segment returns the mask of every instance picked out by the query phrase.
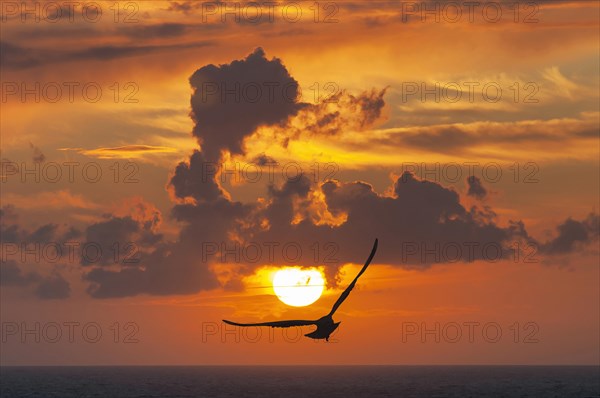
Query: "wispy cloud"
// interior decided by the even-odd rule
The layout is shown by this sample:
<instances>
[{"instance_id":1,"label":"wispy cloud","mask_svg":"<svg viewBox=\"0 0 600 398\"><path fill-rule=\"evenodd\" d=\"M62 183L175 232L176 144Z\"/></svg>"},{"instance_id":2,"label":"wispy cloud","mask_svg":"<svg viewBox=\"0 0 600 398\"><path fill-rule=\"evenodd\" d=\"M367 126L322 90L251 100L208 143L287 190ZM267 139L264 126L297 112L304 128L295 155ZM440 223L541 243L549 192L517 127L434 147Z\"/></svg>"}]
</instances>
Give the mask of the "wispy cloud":
<instances>
[{"instance_id":1,"label":"wispy cloud","mask_svg":"<svg viewBox=\"0 0 600 398\"><path fill-rule=\"evenodd\" d=\"M78 148L58 148L62 151L74 151L84 155L101 159L121 159L140 158L146 155L153 154L157 154L174 153L178 151L176 148L163 146L139 145L124 145L126 146L103 148L90 149Z\"/></svg>"}]
</instances>

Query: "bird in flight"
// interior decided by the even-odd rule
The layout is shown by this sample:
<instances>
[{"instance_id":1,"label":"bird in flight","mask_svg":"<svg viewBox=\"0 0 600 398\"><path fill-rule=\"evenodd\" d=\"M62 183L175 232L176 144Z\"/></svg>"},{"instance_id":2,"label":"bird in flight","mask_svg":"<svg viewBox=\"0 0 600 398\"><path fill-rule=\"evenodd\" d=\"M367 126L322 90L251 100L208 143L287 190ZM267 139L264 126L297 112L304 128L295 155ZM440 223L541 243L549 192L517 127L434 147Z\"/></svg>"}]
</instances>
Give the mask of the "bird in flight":
<instances>
[{"instance_id":1,"label":"bird in flight","mask_svg":"<svg viewBox=\"0 0 600 398\"><path fill-rule=\"evenodd\" d=\"M340 322L333 322L333 315L338 308L349 295L359 278L366 270L373 258L376 252L378 244L378 240L376 238L371 252L364 265L355 278L340 296L333 306L330 312L326 315L317 320L291 320L255 323L239 323L226 320L223 320L226 324L243 327L264 326L269 326L275 328L285 328L289 327L314 325L318 328L312 332L304 335L313 339L324 339L328 341L330 336L338 327Z\"/></svg>"}]
</instances>

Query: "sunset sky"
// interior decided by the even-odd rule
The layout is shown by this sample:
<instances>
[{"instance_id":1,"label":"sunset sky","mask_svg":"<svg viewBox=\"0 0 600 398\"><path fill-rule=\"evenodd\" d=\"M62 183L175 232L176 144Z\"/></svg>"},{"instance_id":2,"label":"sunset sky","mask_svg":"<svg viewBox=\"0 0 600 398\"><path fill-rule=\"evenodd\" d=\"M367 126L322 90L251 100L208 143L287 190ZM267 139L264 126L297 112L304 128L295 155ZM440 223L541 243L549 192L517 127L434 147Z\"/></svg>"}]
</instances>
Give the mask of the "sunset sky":
<instances>
[{"instance_id":1,"label":"sunset sky","mask_svg":"<svg viewBox=\"0 0 600 398\"><path fill-rule=\"evenodd\" d=\"M600 7L597 1L482 1L471 9L463 2L203 2L197 1L65 2L1 2L1 22L1 288L1 365L382 364L600 364L600 304L599 239ZM240 329L221 323L222 319L250 322L290 319L316 319L327 313L367 257L375 238L380 240L375 259L334 317L341 325L328 343L301 337L299 329ZM326 279L323 296L307 307L286 306L273 292L273 273L288 265L318 269Z\"/></svg>"}]
</instances>

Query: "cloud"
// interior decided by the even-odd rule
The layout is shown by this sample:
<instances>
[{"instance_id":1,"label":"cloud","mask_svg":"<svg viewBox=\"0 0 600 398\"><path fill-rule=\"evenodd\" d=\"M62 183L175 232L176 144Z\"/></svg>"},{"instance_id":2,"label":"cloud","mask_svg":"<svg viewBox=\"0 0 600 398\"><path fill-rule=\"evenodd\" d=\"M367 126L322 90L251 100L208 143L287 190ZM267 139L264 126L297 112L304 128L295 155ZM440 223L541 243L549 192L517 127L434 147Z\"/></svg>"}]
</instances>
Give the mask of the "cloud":
<instances>
[{"instance_id":1,"label":"cloud","mask_svg":"<svg viewBox=\"0 0 600 398\"><path fill-rule=\"evenodd\" d=\"M266 153L262 153L254 157L251 161L251 163L254 163L259 166L274 165L278 163L275 159L265 154Z\"/></svg>"},{"instance_id":2,"label":"cloud","mask_svg":"<svg viewBox=\"0 0 600 398\"><path fill-rule=\"evenodd\" d=\"M2 41L0 44L0 64L3 68L10 69L24 69L58 63L77 61L106 61L129 57L134 57L170 51L183 50L206 47L215 44L210 41L203 41L191 43L178 44L137 46L127 45L111 45L99 46L73 50L50 50L38 48L30 48Z\"/></svg>"},{"instance_id":3,"label":"cloud","mask_svg":"<svg viewBox=\"0 0 600 398\"><path fill-rule=\"evenodd\" d=\"M66 227L66 225L59 225L54 223L50 223L39 226L32 231L22 227L19 223L17 212L13 205L5 205L0 210L0 243L5 244L12 244L23 245L52 243L63 244L67 241L81 236L80 231L73 227Z\"/></svg>"},{"instance_id":4,"label":"cloud","mask_svg":"<svg viewBox=\"0 0 600 398\"><path fill-rule=\"evenodd\" d=\"M180 202L172 208L171 217L183 226L175 242L166 241L153 232L154 242L140 252L139 262L115 267L93 266L83 277L89 284L88 293L97 298L123 297L144 294L156 295L189 294L222 286L233 286L245 275L264 265L291 263L279 249L272 258L262 257L257 261L233 259L232 280L222 285L213 268L222 254L235 245L294 242L307 251L315 242L336 244L335 261L325 268L329 283L334 283L340 266L349 262L361 262L376 237L381 239L377 262L395 266L425 268L437 263L489 259L491 245L494 260L506 259L512 252L511 244L517 240L532 241L522 221L511 221L505 226L499 225L494 212L488 207L463 207L458 192L435 182L420 180L408 171L396 179L386 194L380 194L367 182L326 181L320 185L313 184L307 176L287 180L281 185L269 185L265 197L250 203L235 202L219 182L220 164L227 156L246 156L245 142L260 126L269 126L276 140L289 141L306 134L318 135L345 134L350 128L361 132L381 118L385 90L373 90L356 96L343 92L336 94L337 102L309 105L296 101L298 85L279 59L267 60L263 49L257 49L246 58L223 65L208 65L197 70L190 79L193 90L191 116L195 124L192 133L202 147L193 152L188 160L177 165L169 182L169 188ZM86 229L87 240L130 239L145 230L129 216L113 216ZM267 95L251 103L237 98L236 88L251 84L266 85L278 86L289 85L293 101L272 100ZM478 179L470 179L468 195L484 198L487 192ZM314 257L305 255L292 263L315 266ZM220 246L210 257L206 257L206 243L215 243ZM456 129L444 141L464 134L464 130ZM439 247L452 248L450 257L443 255ZM254 159L267 163L271 158L263 154ZM568 250L573 250L570 244L558 244ZM429 145L424 142L413 141L414 145ZM428 137L428 143L441 137Z\"/></svg>"},{"instance_id":5,"label":"cloud","mask_svg":"<svg viewBox=\"0 0 600 398\"><path fill-rule=\"evenodd\" d=\"M600 226L600 217L596 214L590 214L586 219L579 221L569 218L557 227L558 235L553 239L548 241L541 245L540 251L549 254L563 254L570 253L581 248L585 244L590 243L598 239Z\"/></svg>"},{"instance_id":6,"label":"cloud","mask_svg":"<svg viewBox=\"0 0 600 398\"><path fill-rule=\"evenodd\" d=\"M285 258L281 250L276 250L273 258L262 257L258 261L232 260L231 280L222 283L215 270L220 255L236 244L258 244L294 242L308 252L315 242L336 244L335 261L326 267L328 282L335 283L339 267L348 262L361 263L375 237L381 239L377 262L402 267L426 268L437 263L486 259L485 245L494 245L498 259L507 258L513 240L532 241L523 223L518 220L501 226L491 208L465 207L457 191L437 183L420 180L409 172L397 177L387 192L378 194L369 182L332 180L316 185L306 176L267 187L264 197L249 203L237 202L219 182L220 164L227 159L246 156L249 138L262 134L262 128L284 146L291 141L308 137L359 136L365 142L373 140L369 129L383 117L385 89L353 94L342 91L317 104L301 103L298 98L299 85L279 58L267 58L263 49L258 48L245 58L220 65L207 65L195 71L189 81L193 90L191 100L192 134L200 144L187 160L176 164L168 186L177 202L169 215L182 228L174 241L168 240L158 232L162 214L143 201L106 215L84 228L82 243L96 243L103 253L114 254L114 243L120 244L119 259L132 253L124 246L132 242L136 262L115 262L112 254L93 261L82 256L81 262L88 293L95 298L123 297L147 294L152 295L192 294L203 290L239 285L242 276L252 273L259 267L272 264L296 264L312 266L324 260L305 253L298 261ZM533 123L517 123L503 136L497 134L506 124L437 126L395 131L374 142L375 146L388 145L394 149L412 147L442 150L446 147L461 149L476 143L509 142L513 138L524 140L553 139L560 141L565 134L562 128L573 121L561 120L540 125ZM584 222L569 220L559 227L559 236L545 244L546 254L570 252L593 237L593 218ZM44 241L78 235L76 231L63 231L55 224L44 225L31 232L23 230L11 216L10 209L2 210L2 238ZM142 145L126 145L119 147L87 150L91 156L126 156L167 151L171 148ZM52 274L39 284L35 292L39 298L64 297L70 289L59 275ZM482 199L488 194L480 180L471 178L467 195ZM422 252L456 244L461 252L451 258ZM22 271L9 266L6 272L10 280L26 285ZM218 251L207 259L205 243L218 243ZM264 153L254 158L261 165L272 163L273 159ZM588 125L583 131L592 131Z\"/></svg>"},{"instance_id":7,"label":"cloud","mask_svg":"<svg viewBox=\"0 0 600 398\"><path fill-rule=\"evenodd\" d=\"M568 98L572 99L575 93L580 94L581 89L577 84L570 80L565 76L561 73L558 67L554 66L543 71L543 77L551 83L553 84L552 91L554 95L560 94Z\"/></svg>"},{"instance_id":8,"label":"cloud","mask_svg":"<svg viewBox=\"0 0 600 398\"><path fill-rule=\"evenodd\" d=\"M355 95L342 90L324 98L317 104L309 104L301 109L296 116L291 118L287 124L274 128L276 137L285 147L290 140L299 140L304 137L311 136L320 136L324 137L335 136L343 136L349 133L365 131L381 118L382 112L385 105L384 96L387 88L379 90L374 89Z\"/></svg>"},{"instance_id":9,"label":"cloud","mask_svg":"<svg viewBox=\"0 0 600 398\"><path fill-rule=\"evenodd\" d=\"M55 224L47 224L40 227L35 230L27 237L27 241L38 243L46 243L51 242L56 235L56 232L59 226Z\"/></svg>"},{"instance_id":10,"label":"cloud","mask_svg":"<svg viewBox=\"0 0 600 398\"><path fill-rule=\"evenodd\" d=\"M0 65L4 68L13 69L33 67L41 63L39 55L33 50L9 43L8 42L0 41Z\"/></svg>"},{"instance_id":11,"label":"cloud","mask_svg":"<svg viewBox=\"0 0 600 398\"><path fill-rule=\"evenodd\" d=\"M198 140L208 161L219 161L222 151L228 151L231 155L244 154L243 141L260 126L267 125L282 124L305 105L297 101L299 94L298 82L292 78L280 59L274 58L268 61L262 48L258 48L244 59L218 66L211 64L198 69L189 79L193 90L191 101L192 109L191 116L195 123L193 134Z\"/></svg>"},{"instance_id":12,"label":"cloud","mask_svg":"<svg viewBox=\"0 0 600 398\"><path fill-rule=\"evenodd\" d=\"M137 263L141 254L140 250L153 246L161 241L163 235L154 233L155 220L135 220L130 216L120 217L111 215L107 215L106 220L89 225L85 231L85 239L84 246L94 246L95 252L87 255L83 253L81 259L81 265L109 265L117 263L121 263L127 265Z\"/></svg>"},{"instance_id":13,"label":"cloud","mask_svg":"<svg viewBox=\"0 0 600 398\"><path fill-rule=\"evenodd\" d=\"M33 288L34 295L41 299L60 299L69 298L71 291L70 285L58 272L54 271L50 276L43 277L39 272L32 272L24 273L15 260L7 260L5 261L0 261L0 286L7 287Z\"/></svg>"},{"instance_id":14,"label":"cloud","mask_svg":"<svg viewBox=\"0 0 600 398\"><path fill-rule=\"evenodd\" d=\"M187 15L188 15L193 11L196 9L201 8L199 7L203 4L197 2L189 1L182 1L180 2L176 1L173 1L169 2L169 8L168 6L167 11L181 12Z\"/></svg>"},{"instance_id":15,"label":"cloud","mask_svg":"<svg viewBox=\"0 0 600 398\"><path fill-rule=\"evenodd\" d=\"M46 159L45 155L42 152L38 147L34 145L30 142L29 145L33 152L32 159L34 163L43 163Z\"/></svg>"},{"instance_id":16,"label":"cloud","mask_svg":"<svg viewBox=\"0 0 600 398\"><path fill-rule=\"evenodd\" d=\"M54 273L54 274L48 277L43 279L36 288L35 291L36 296L41 299L64 299L69 297L71 292L70 284L58 273Z\"/></svg>"},{"instance_id":17,"label":"cloud","mask_svg":"<svg viewBox=\"0 0 600 398\"><path fill-rule=\"evenodd\" d=\"M480 200L485 198L487 194L487 191L478 177L474 176L469 176L467 179L468 186L468 190L467 195L474 197Z\"/></svg>"},{"instance_id":18,"label":"cloud","mask_svg":"<svg viewBox=\"0 0 600 398\"><path fill-rule=\"evenodd\" d=\"M24 274L14 259L0 262L0 286L27 286L39 280L39 275L35 273Z\"/></svg>"},{"instance_id":19,"label":"cloud","mask_svg":"<svg viewBox=\"0 0 600 398\"><path fill-rule=\"evenodd\" d=\"M427 152L460 155L476 153L479 149L486 150L491 144L500 150L504 148L514 154L516 143L522 146L526 144L545 145L544 154L551 154L564 155L566 150L589 148L589 140L598 138L597 113L588 115L583 115L581 120L568 118L544 120L529 120L514 122L483 122L447 124L390 129L381 131L380 134L370 134L368 138L369 145L374 148L389 148L406 147ZM363 140L351 144L353 148L362 148L364 144Z\"/></svg>"},{"instance_id":20,"label":"cloud","mask_svg":"<svg viewBox=\"0 0 600 398\"><path fill-rule=\"evenodd\" d=\"M174 153L179 151L175 148L163 146L141 145L125 145L118 147L108 147L92 149L74 148L58 148L62 151L75 151L84 155L94 157L101 159L125 159L140 158L149 154L153 154Z\"/></svg>"},{"instance_id":21,"label":"cloud","mask_svg":"<svg viewBox=\"0 0 600 398\"><path fill-rule=\"evenodd\" d=\"M174 37L178 37L186 34L189 27L188 25L179 23L161 23L161 24L130 26L121 29L121 32L132 38L139 39Z\"/></svg>"},{"instance_id":22,"label":"cloud","mask_svg":"<svg viewBox=\"0 0 600 398\"><path fill-rule=\"evenodd\" d=\"M246 205L231 200L229 195L218 182L220 162L224 155L245 155L244 141L261 126L276 126L276 132L281 131L282 137L288 138L285 129L290 119L303 110L314 113L327 113L321 108L298 102L298 84L290 75L279 59L268 60L262 49L257 49L243 60L220 66L208 65L196 71L189 80L194 90L192 97L192 117L195 123L193 134L199 141L202 149L194 151L189 160L178 164L169 184L176 198L183 199L192 198L195 202L176 205L171 213L177 220L185 223L177 242L160 249L170 259L186 254L188 259L180 264L176 259L168 262L190 267L190 257L195 266L187 272L203 273L205 281L198 279L195 284L186 283L179 286L162 286L163 290L180 292L184 289L191 289L195 291L215 285L214 275L209 271L210 264L206 261L199 261L203 256L202 242L234 243L233 238L246 239L254 235L260 238L259 231L254 231L251 219L269 219L270 224L277 224L279 219L288 223L294 212L294 197L306 201L311 188L310 182L304 177L279 187L271 186L267 193L273 202L265 209L255 203ZM149 283L135 291L125 291L128 284L121 282L137 272L121 270L117 273L106 270L94 270L86 277L94 283L92 294L98 297L156 292L160 283L153 278L169 270L164 269L163 257L151 255L144 264L143 279ZM339 109L344 107L348 115L353 114L356 126L365 126L378 117L383 105L383 92L373 92L355 96L344 94L339 96L340 104L334 105ZM249 101L236 91L255 86L274 89L273 93L264 93L255 101ZM325 116L320 125L336 123L339 127L341 118L334 120ZM274 159L263 154L257 158L258 163L270 162ZM300 205L307 211L307 203Z\"/></svg>"},{"instance_id":23,"label":"cloud","mask_svg":"<svg viewBox=\"0 0 600 398\"><path fill-rule=\"evenodd\" d=\"M62 209L66 208L81 209L100 209L100 205L92 202L80 194L74 194L70 191L65 189L55 191L39 192L34 196L30 195L10 193L2 194L3 201L12 204L21 208L34 209Z\"/></svg>"},{"instance_id":24,"label":"cloud","mask_svg":"<svg viewBox=\"0 0 600 398\"><path fill-rule=\"evenodd\" d=\"M218 242L228 240L228 232L234 229L236 221L244 218L246 213L242 205L222 199L196 206L188 204L178 205L172 210L175 219L186 223L177 241L172 243L162 242L155 245L156 249L151 253L141 252L139 262L122 267L117 271L96 267L85 275L85 280L91 283L87 291L95 298L123 297L144 294L158 295L191 294L204 290L214 289L220 286L215 274L211 271L207 263L203 258L203 242Z\"/></svg>"},{"instance_id":25,"label":"cloud","mask_svg":"<svg viewBox=\"0 0 600 398\"><path fill-rule=\"evenodd\" d=\"M368 246L376 236L381 240L378 262L392 265L426 267L436 262L448 262L444 258L437 260L431 255L424 260L420 255L406 256L406 250L423 245L432 251L434 247L454 244L463 245L463 254L458 256L461 261L472 261L484 258L483 245L492 244L500 249L499 258L504 258L507 240L520 238L513 230L499 226L484 212L475 208L468 210L461 205L458 193L437 183L419 180L407 171L394 182L392 195L382 195L375 192L370 184L359 181L346 183L335 181L326 182L320 186L328 212L345 220L337 225L319 223L316 218L306 217L294 223L294 209L301 208L293 200L310 202L315 199L307 192L306 180L293 183L288 181L281 190L273 190L270 203L259 216L268 220L269 230L256 231L252 238L259 241L279 241L288 239L300 243L302 247L309 247L311 242L335 242L338 246L339 265L348 262L360 262ZM469 253L464 246L472 243L476 247ZM285 260L277 257L275 262Z\"/></svg>"},{"instance_id":26,"label":"cloud","mask_svg":"<svg viewBox=\"0 0 600 398\"><path fill-rule=\"evenodd\" d=\"M202 200L213 201L224 196L224 192L215 179L217 171L217 164L213 162L208 162L202 152L195 150L191 156L188 162L180 162L176 167L175 172L170 181L170 186L173 187L175 196L181 199L188 197L192 197L196 200Z\"/></svg>"}]
</instances>

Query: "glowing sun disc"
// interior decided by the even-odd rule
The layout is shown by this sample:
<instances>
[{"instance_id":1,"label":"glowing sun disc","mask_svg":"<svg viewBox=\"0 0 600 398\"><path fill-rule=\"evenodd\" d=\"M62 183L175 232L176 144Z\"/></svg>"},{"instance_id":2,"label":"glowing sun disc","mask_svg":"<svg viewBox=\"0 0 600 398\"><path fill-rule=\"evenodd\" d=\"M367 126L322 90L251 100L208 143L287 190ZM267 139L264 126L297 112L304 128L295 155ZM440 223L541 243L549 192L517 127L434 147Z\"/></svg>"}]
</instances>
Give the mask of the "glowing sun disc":
<instances>
[{"instance_id":1,"label":"glowing sun disc","mask_svg":"<svg viewBox=\"0 0 600 398\"><path fill-rule=\"evenodd\" d=\"M287 268L279 269L274 275L273 280L273 289L279 300L288 305L297 307L306 306L311 304L318 300L322 293L324 288L325 282L321 273L315 269Z\"/></svg>"}]
</instances>

